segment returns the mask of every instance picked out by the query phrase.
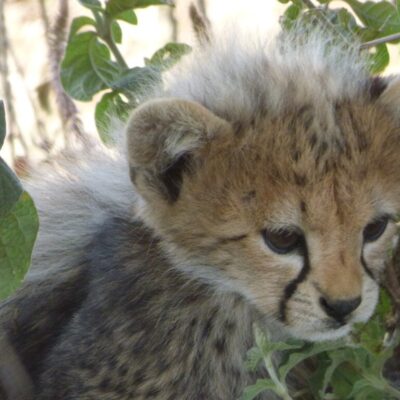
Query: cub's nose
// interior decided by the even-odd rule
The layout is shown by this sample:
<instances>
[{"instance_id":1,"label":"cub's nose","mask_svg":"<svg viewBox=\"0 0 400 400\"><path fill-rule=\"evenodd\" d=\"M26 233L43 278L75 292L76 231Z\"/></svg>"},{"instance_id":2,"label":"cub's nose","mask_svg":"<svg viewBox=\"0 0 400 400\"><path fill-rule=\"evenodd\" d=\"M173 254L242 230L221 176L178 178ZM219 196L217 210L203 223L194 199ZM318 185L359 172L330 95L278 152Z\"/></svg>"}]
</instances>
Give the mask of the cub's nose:
<instances>
[{"instance_id":1,"label":"cub's nose","mask_svg":"<svg viewBox=\"0 0 400 400\"><path fill-rule=\"evenodd\" d=\"M320 304L322 308L326 313L329 316L337 320L337 321L341 321L358 307L361 303L361 296L353 299L336 301L332 301L329 299L322 297L320 299Z\"/></svg>"}]
</instances>

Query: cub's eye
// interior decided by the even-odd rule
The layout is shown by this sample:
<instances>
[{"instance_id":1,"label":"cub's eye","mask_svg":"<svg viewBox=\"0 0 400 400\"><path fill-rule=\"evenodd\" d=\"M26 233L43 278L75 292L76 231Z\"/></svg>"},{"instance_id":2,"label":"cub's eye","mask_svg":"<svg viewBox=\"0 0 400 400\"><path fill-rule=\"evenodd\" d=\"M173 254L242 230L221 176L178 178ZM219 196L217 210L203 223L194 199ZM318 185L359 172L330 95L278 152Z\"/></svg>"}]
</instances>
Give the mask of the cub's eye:
<instances>
[{"instance_id":1,"label":"cub's eye","mask_svg":"<svg viewBox=\"0 0 400 400\"><path fill-rule=\"evenodd\" d=\"M387 226L389 218L387 216L383 216L368 224L364 229L363 233L364 241L367 242L372 242L377 240L384 232Z\"/></svg>"},{"instance_id":2,"label":"cub's eye","mask_svg":"<svg viewBox=\"0 0 400 400\"><path fill-rule=\"evenodd\" d=\"M279 254L286 254L294 250L300 246L302 241L302 235L298 232L292 230L288 230L270 231L265 228L262 232L263 238L268 247L273 251Z\"/></svg>"}]
</instances>

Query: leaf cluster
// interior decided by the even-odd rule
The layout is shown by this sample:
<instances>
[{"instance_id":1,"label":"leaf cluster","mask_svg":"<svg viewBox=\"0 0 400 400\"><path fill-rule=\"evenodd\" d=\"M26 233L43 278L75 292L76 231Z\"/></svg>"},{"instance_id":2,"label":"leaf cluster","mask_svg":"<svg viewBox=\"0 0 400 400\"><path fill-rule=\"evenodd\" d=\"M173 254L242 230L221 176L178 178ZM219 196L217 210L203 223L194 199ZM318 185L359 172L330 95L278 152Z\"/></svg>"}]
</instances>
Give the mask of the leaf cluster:
<instances>
[{"instance_id":1,"label":"leaf cluster","mask_svg":"<svg viewBox=\"0 0 400 400\"><path fill-rule=\"evenodd\" d=\"M342 42L354 43L356 41L363 43L372 41L378 39L388 39L368 49L370 62L370 68L373 73L377 73L383 71L389 63L390 59L387 44L395 44L399 42L399 38L393 38L392 35L400 33L400 1L391 2L386 0L382 1L374 1L342 0L348 7L337 7L337 1L332 8L333 1L329 0L319 0L315 3L314 0L278 0L282 3L287 3L288 6L281 19L281 24L284 29L291 29L299 20L303 24L312 26L318 23L330 30L338 36Z\"/></svg>"},{"instance_id":2,"label":"leaf cluster","mask_svg":"<svg viewBox=\"0 0 400 400\"><path fill-rule=\"evenodd\" d=\"M96 104L95 119L97 128L102 139L106 142L110 140L108 134L112 116L116 115L121 119L126 118L129 111L138 104L140 96L149 85L160 80L162 71L174 64L180 57L190 51L190 47L180 43L169 43L145 61L145 67L129 67L118 48L123 35L120 23L137 24L137 18L135 10L153 5L169 5L169 0L110 0L103 2L96 0L79 0L80 4L91 11L93 17L79 16L72 21L64 58L61 64L61 81L65 90L72 98L82 101L90 101L96 93L103 92L102 99Z\"/></svg>"},{"instance_id":3,"label":"leaf cluster","mask_svg":"<svg viewBox=\"0 0 400 400\"><path fill-rule=\"evenodd\" d=\"M272 342L267 333L263 333L259 328L255 327L256 346L249 350L247 364L249 370L258 370L262 364L268 373L269 378L258 379L256 383L246 388L243 395L242 400L250 400L255 399L257 395L267 390L272 391L284 399L369 400L389 400L400 399L400 390L392 385L384 376L385 365L392 356L395 348L400 342L399 333L394 333L389 341L385 329L384 317L390 309L390 302L386 294L382 292L381 299L376 314L369 322L356 328L350 337L342 340L329 342L311 343L298 341L280 342ZM298 387L294 389L288 387L287 381L291 374L295 375Z\"/></svg>"}]
</instances>

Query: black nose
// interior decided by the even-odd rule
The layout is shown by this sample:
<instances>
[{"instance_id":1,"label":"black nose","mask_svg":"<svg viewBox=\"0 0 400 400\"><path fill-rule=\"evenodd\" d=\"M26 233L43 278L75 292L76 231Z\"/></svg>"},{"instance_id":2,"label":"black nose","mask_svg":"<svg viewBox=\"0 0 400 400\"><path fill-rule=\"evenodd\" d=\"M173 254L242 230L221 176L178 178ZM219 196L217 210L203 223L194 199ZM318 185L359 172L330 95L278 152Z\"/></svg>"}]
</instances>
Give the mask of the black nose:
<instances>
[{"instance_id":1,"label":"black nose","mask_svg":"<svg viewBox=\"0 0 400 400\"><path fill-rule=\"evenodd\" d=\"M326 298L320 297L320 304L322 308L326 313L328 315L336 320L341 321L348 315L356 309L361 303L361 296L353 299L336 301L332 301Z\"/></svg>"}]
</instances>

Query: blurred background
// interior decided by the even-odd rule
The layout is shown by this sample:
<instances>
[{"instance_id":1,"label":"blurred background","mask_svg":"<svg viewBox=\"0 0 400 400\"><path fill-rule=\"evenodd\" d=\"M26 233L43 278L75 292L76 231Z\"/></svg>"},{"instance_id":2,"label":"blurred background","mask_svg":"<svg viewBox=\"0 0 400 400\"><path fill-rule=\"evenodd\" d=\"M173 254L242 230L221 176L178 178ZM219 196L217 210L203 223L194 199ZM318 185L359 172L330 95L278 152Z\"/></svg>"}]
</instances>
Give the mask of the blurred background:
<instances>
[{"instance_id":1,"label":"blurred background","mask_svg":"<svg viewBox=\"0 0 400 400\"><path fill-rule=\"evenodd\" d=\"M45 159L49 159L68 143L66 137L71 134L63 122L62 112L57 104L52 77L57 67L48 55L54 50L54 43L60 39L54 32L54 26L58 24L64 27L64 35L68 31L69 23L75 16L89 14L87 9L81 6L77 0L0 0L0 97L8 101L8 140L2 151L2 156L16 171L19 175L23 175L29 166ZM163 6L153 6L137 11L138 25L134 26L122 23L124 39L120 48L130 67L142 66L144 57L149 57L167 42L176 41L192 45L194 41L188 9L191 2L197 3L197 7L208 17L212 25L219 26L227 23L264 30L272 35L279 30L279 17L284 13L285 5L276 0L175 0L175 7ZM62 107L76 114L77 122L74 129L89 134L96 134L94 119L95 98L90 103L74 102ZM396 72L398 48L391 58L391 65L384 73Z\"/></svg>"},{"instance_id":2,"label":"blurred background","mask_svg":"<svg viewBox=\"0 0 400 400\"><path fill-rule=\"evenodd\" d=\"M8 122L8 140L2 150L2 157L22 176L28 165L56 154L65 145L64 130L51 81L52 77L49 56L51 49L52 27L62 19L61 23L68 25L75 16L89 14L88 10L81 6L77 0L0 0L1 8L0 25L0 72L1 76L0 97L12 104L7 116ZM189 5L194 0L175 0L175 7L161 6L153 6L137 11L138 25L134 26L122 23L124 36L121 51L130 66L142 66L144 57L149 57L167 42L174 41L183 42L191 45L194 41L189 15ZM213 24L217 25L227 21L245 26L269 27L272 31L278 28L279 15L283 12L284 6L276 0L203 0L198 3ZM75 102L84 133L96 134L94 119L95 98L91 103Z\"/></svg>"}]
</instances>

